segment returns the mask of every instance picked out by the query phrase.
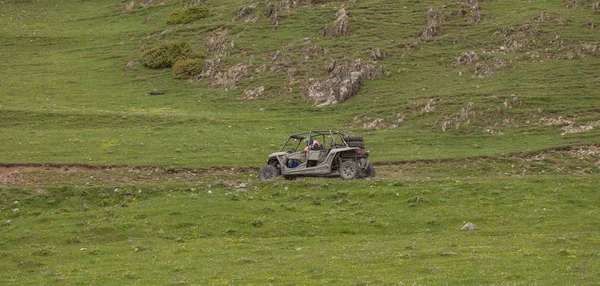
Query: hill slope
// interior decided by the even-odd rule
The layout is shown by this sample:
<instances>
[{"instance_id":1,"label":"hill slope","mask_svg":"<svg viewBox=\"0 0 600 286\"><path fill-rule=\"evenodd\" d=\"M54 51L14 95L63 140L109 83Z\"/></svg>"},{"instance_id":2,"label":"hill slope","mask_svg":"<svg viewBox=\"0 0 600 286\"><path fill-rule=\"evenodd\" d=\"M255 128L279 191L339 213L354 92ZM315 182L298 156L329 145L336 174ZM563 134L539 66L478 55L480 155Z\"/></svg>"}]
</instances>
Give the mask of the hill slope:
<instances>
[{"instance_id":1,"label":"hill slope","mask_svg":"<svg viewBox=\"0 0 600 286\"><path fill-rule=\"evenodd\" d=\"M81 163L95 165L235 166L255 166L278 147L287 134L308 129L336 129L364 135L375 161L384 161L491 156L565 146L598 143L600 70L600 39L597 25L598 11L591 1L559 1L528 3L521 1L463 1L419 1L273 1L270 14L264 2L198 0L209 8L208 17L185 24L167 25L169 14L182 7L181 1L5 1L0 3L0 69L7 72L0 78L0 131L4 138L0 154L4 163ZM193 80L174 79L169 68L153 70L140 63L143 52L156 44L174 40L185 40L205 58L204 75ZM335 104L323 98L315 100L308 97L333 87L333 95L349 100ZM380 70L369 75L357 75L369 67ZM149 94L154 90L166 91L156 95Z\"/></svg>"}]
</instances>

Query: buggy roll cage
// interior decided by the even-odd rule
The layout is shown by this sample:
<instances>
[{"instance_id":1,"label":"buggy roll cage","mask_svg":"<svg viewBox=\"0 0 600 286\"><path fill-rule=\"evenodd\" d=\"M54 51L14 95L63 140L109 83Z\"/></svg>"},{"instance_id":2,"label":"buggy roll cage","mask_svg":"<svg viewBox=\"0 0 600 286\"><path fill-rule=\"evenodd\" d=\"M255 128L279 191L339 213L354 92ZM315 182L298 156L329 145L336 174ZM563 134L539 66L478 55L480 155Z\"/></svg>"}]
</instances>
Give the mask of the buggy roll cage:
<instances>
[{"instance_id":1,"label":"buggy roll cage","mask_svg":"<svg viewBox=\"0 0 600 286\"><path fill-rule=\"evenodd\" d=\"M314 130L290 135L282 147L280 152L284 152L285 147L289 145L287 144L293 139L298 141L293 150L296 151L305 138L317 138L321 139L322 144L325 144L327 136L331 139L332 145L333 146L337 144L335 139L335 135L338 135L341 139L343 141L344 134L340 132L329 130ZM344 142L339 142L342 143Z\"/></svg>"}]
</instances>

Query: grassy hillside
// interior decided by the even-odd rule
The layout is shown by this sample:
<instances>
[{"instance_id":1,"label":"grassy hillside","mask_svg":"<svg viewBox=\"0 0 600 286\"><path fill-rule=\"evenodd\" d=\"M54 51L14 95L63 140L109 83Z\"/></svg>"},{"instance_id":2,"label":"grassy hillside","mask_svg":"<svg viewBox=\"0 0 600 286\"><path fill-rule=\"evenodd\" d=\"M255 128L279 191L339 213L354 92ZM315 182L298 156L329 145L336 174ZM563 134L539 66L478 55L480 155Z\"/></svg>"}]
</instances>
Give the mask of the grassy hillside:
<instances>
[{"instance_id":1,"label":"grassy hillside","mask_svg":"<svg viewBox=\"0 0 600 286\"><path fill-rule=\"evenodd\" d=\"M94 165L159 165L183 167L260 165L267 154L277 149L287 134L310 129L333 129L364 135L376 161L492 156L571 145L598 143L599 69L598 28L589 23L599 16L589 0L578 8L567 8L564 1L525 2L521 1L485 1L480 3L483 16L479 22L472 21L473 10L466 9L467 15L459 17L456 1L328 1L324 4L310 4L279 11L277 27L265 15L265 4L261 2L245 16L234 22L239 9L253 3L242 1L203 1L210 9L209 17L186 24L168 25L165 21L171 12L181 6L181 1L151 1L155 5L126 7L131 2L107 1L7 1L0 4L0 69L4 71L0 81L0 129L3 139L0 155L3 163L82 163ZM211 79L196 81L174 79L169 68L156 70L146 68L139 62L142 52L157 43L168 40L186 40L199 50L212 51L207 43L220 36L226 50L219 58L221 72L239 63L246 64L248 72L227 90L214 86ZM322 80L327 77L326 65L331 61L355 60L385 66L387 73L365 82L358 94L342 104L317 108L302 95L310 79ZM335 13L343 4L348 14L348 33L338 38L322 37L323 29L335 20ZM436 36L424 40L420 35L428 26L427 10L431 8L444 15L439 21ZM462 54L472 50L479 59L470 65L456 65ZM243 99L244 90L265 89L261 99ZM371 55L377 48L388 56L373 63ZM148 95L155 89L167 92L160 95ZM367 126L378 119L379 125Z\"/></svg>"}]
</instances>

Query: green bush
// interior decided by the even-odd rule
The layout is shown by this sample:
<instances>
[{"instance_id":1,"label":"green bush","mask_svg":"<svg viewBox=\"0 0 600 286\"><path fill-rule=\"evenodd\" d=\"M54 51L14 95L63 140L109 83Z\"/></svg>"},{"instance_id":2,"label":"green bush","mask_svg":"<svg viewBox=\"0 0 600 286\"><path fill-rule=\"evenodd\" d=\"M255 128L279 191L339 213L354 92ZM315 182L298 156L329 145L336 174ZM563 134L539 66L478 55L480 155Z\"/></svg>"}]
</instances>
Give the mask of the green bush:
<instances>
[{"instance_id":1,"label":"green bush","mask_svg":"<svg viewBox=\"0 0 600 286\"><path fill-rule=\"evenodd\" d=\"M159 68L171 67L175 62L181 58L189 58L200 57L195 54L190 44L186 41L167 41L156 44L142 53L141 61L147 67L156 69Z\"/></svg>"},{"instance_id":2,"label":"green bush","mask_svg":"<svg viewBox=\"0 0 600 286\"><path fill-rule=\"evenodd\" d=\"M182 24L191 22L200 19L207 17L209 13L208 7L204 5L200 5L198 6L193 6L184 8L180 8L175 10L168 16L167 20L167 24Z\"/></svg>"},{"instance_id":3,"label":"green bush","mask_svg":"<svg viewBox=\"0 0 600 286\"><path fill-rule=\"evenodd\" d=\"M203 60L199 58L183 58L174 63L172 69L172 73L175 78L190 78L197 75L201 73L203 66Z\"/></svg>"}]
</instances>

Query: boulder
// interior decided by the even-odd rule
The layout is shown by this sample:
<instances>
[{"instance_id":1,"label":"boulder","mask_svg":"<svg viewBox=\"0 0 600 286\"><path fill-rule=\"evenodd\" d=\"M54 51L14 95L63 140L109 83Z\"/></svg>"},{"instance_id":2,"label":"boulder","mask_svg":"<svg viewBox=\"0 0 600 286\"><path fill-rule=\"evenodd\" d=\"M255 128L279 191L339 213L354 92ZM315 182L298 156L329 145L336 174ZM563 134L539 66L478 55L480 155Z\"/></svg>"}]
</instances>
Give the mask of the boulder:
<instances>
[{"instance_id":1,"label":"boulder","mask_svg":"<svg viewBox=\"0 0 600 286\"><path fill-rule=\"evenodd\" d=\"M471 222L469 222L465 224L460 230L465 231L469 231L478 229L478 227L474 224Z\"/></svg>"}]
</instances>

